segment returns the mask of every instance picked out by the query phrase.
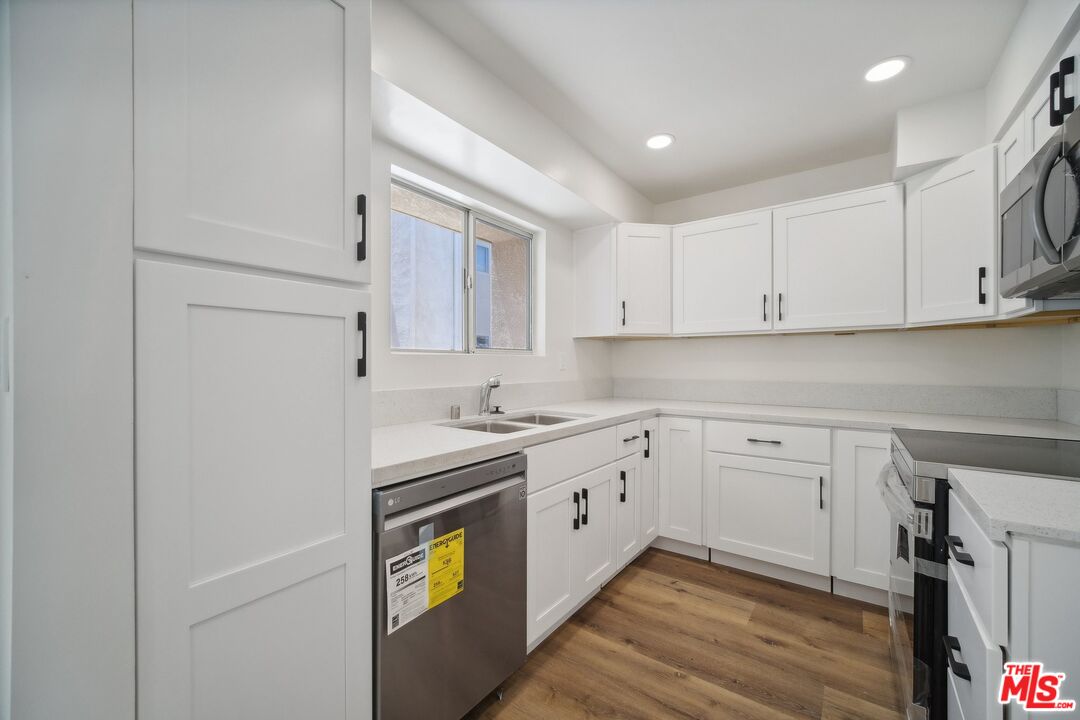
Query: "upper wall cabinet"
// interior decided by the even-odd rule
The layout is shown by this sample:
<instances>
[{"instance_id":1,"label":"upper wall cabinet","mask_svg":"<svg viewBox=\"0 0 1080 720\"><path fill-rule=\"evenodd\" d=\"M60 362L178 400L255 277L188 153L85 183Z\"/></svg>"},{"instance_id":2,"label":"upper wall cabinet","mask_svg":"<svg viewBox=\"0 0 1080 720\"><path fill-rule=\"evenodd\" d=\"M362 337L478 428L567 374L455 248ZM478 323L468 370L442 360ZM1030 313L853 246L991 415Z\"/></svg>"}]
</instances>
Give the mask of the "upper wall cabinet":
<instances>
[{"instance_id":1,"label":"upper wall cabinet","mask_svg":"<svg viewBox=\"0 0 1080 720\"><path fill-rule=\"evenodd\" d=\"M995 147L991 145L972 152L939 168L917 177L907 185L907 294L907 319L910 324L990 317L996 313L997 277L995 238L996 204Z\"/></svg>"},{"instance_id":2,"label":"upper wall cabinet","mask_svg":"<svg viewBox=\"0 0 1080 720\"><path fill-rule=\"evenodd\" d=\"M786 206L773 211L773 289L775 296L774 328L781 331L859 327L894 326L904 323L903 190L901 185L889 185Z\"/></svg>"},{"instance_id":3,"label":"upper wall cabinet","mask_svg":"<svg viewBox=\"0 0 1080 720\"><path fill-rule=\"evenodd\" d=\"M134 7L135 235L137 248L347 281L368 282L371 275L364 257L365 221L359 196L370 194L370 0L285 0L273 3L251 0L216 2L136 0Z\"/></svg>"},{"instance_id":4,"label":"upper wall cabinet","mask_svg":"<svg viewBox=\"0 0 1080 720\"><path fill-rule=\"evenodd\" d=\"M674 333L684 335L767 331L772 328L770 307L772 294L772 212L762 211L718 218L675 226L672 235L672 321Z\"/></svg>"},{"instance_id":5,"label":"upper wall cabinet","mask_svg":"<svg viewBox=\"0 0 1080 720\"><path fill-rule=\"evenodd\" d=\"M671 333L671 230L670 226L636 224L620 224L616 230L616 291L618 319L616 334L662 335Z\"/></svg>"},{"instance_id":6,"label":"upper wall cabinet","mask_svg":"<svg viewBox=\"0 0 1080 720\"><path fill-rule=\"evenodd\" d=\"M667 226L642 224L621 224L588 228L574 233L574 249L575 337L587 337L623 335L666 335L671 333L671 228Z\"/></svg>"}]
</instances>

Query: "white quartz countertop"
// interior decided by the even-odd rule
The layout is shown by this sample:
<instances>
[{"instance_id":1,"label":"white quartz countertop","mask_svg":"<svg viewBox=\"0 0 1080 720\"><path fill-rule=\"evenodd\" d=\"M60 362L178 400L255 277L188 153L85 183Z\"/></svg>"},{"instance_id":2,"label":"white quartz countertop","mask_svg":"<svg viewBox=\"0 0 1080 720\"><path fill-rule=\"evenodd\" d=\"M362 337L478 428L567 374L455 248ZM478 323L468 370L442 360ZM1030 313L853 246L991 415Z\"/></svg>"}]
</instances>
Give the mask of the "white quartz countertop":
<instances>
[{"instance_id":1,"label":"white quartz countertop","mask_svg":"<svg viewBox=\"0 0 1080 720\"><path fill-rule=\"evenodd\" d=\"M1080 426L1056 421L780 406L646 399L609 398L567 403L528 409L592 416L564 423L500 435L445 426L447 419L378 427L372 433L372 484L378 487L520 451L528 447L626 421L664 415L822 426L835 428L888 431L895 427L962 432L1032 436L1080 440Z\"/></svg>"},{"instance_id":2,"label":"white quartz countertop","mask_svg":"<svg viewBox=\"0 0 1080 720\"><path fill-rule=\"evenodd\" d=\"M973 470L956 469L949 472L951 488L958 493L965 506L971 511L982 528L993 540L1004 541L1008 533L1080 544L1080 482Z\"/></svg>"}]
</instances>

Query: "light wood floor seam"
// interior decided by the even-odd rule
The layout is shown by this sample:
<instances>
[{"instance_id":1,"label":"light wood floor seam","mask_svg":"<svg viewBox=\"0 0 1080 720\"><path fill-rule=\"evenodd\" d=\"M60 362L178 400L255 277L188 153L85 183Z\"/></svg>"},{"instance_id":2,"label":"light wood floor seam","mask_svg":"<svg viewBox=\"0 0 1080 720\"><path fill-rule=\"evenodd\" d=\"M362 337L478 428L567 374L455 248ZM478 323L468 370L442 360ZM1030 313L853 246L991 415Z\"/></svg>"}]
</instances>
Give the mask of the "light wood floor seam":
<instances>
[{"instance_id":1,"label":"light wood floor seam","mask_svg":"<svg viewBox=\"0 0 1080 720\"><path fill-rule=\"evenodd\" d=\"M813 718L820 720L901 720L890 661L888 616L883 608L654 549L646 551L531 654L527 663L505 683L502 701L492 695L469 714L470 720L578 720L602 718L641 720L664 718L722 719Z\"/></svg>"}]
</instances>

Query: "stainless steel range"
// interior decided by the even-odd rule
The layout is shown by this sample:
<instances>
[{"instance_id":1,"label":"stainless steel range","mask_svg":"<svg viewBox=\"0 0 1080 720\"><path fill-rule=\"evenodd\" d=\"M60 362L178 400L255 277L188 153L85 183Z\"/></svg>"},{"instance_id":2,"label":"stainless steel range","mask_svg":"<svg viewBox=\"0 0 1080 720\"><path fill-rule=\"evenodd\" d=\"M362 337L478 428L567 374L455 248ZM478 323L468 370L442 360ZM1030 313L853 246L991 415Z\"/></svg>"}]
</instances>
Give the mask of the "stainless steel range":
<instances>
[{"instance_id":1,"label":"stainless steel range","mask_svg":"<svg viewBox=\"0 0 1080 720\"><path fill-rule=\"evenodd\" d=\"M902 577L904 569L913 574L913 613L909 616L901 611L901 596L907 589L894 582L890 588L890 611L893 644L909 719L945 720L947 644L948 638L947 597L947 565L949 554L963 551L949 534L948 509L948 470L965 468L1080 481L1080 441L1041 438L899 429L893 431L891 453L894 471L887 480L882 493L893 514L893 578Z\"/></svg>"}]
</instances>

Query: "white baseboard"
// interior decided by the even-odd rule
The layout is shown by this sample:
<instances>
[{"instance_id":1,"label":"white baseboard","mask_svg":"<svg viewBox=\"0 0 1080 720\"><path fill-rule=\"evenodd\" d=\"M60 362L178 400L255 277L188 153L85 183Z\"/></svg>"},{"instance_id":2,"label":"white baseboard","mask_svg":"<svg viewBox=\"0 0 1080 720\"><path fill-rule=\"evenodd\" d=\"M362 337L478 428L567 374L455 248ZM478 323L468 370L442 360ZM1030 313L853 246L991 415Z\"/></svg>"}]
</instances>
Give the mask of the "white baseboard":
<instances>
[{"instance_id":1,"label":"white baseboard","mask_svg":"<svg viewBox=\"0 0 1080 720\"><path fill-rule=\"evenodd\" d=\"M887 591L872 587L861 585L833 577L833 593L845 597L884 607L888 607L888 595Z\"/></svg>"},{"instance_id":2,"label":"white baseboard","mask_svg":"<svg viewBox=\"0 0 1080 720\"><path fill-rule=\"evenodd\" d=\"M808 587L826 592L831 592L831 578L762 561L732 554L714 549L711 553L711 562L721 565Z\"/></svg>"},{"instance_id":3,"label":"white baseboard","mask_svg":"<svg viewBox=\"0 0 1080 720\"><path fill-rule=\"evenodd\" d=\"M705 547L677 540L662 537L658 537L651 542L651 547L703 560L709 560L709 549Z\"/></svg>"}]
</instances>

